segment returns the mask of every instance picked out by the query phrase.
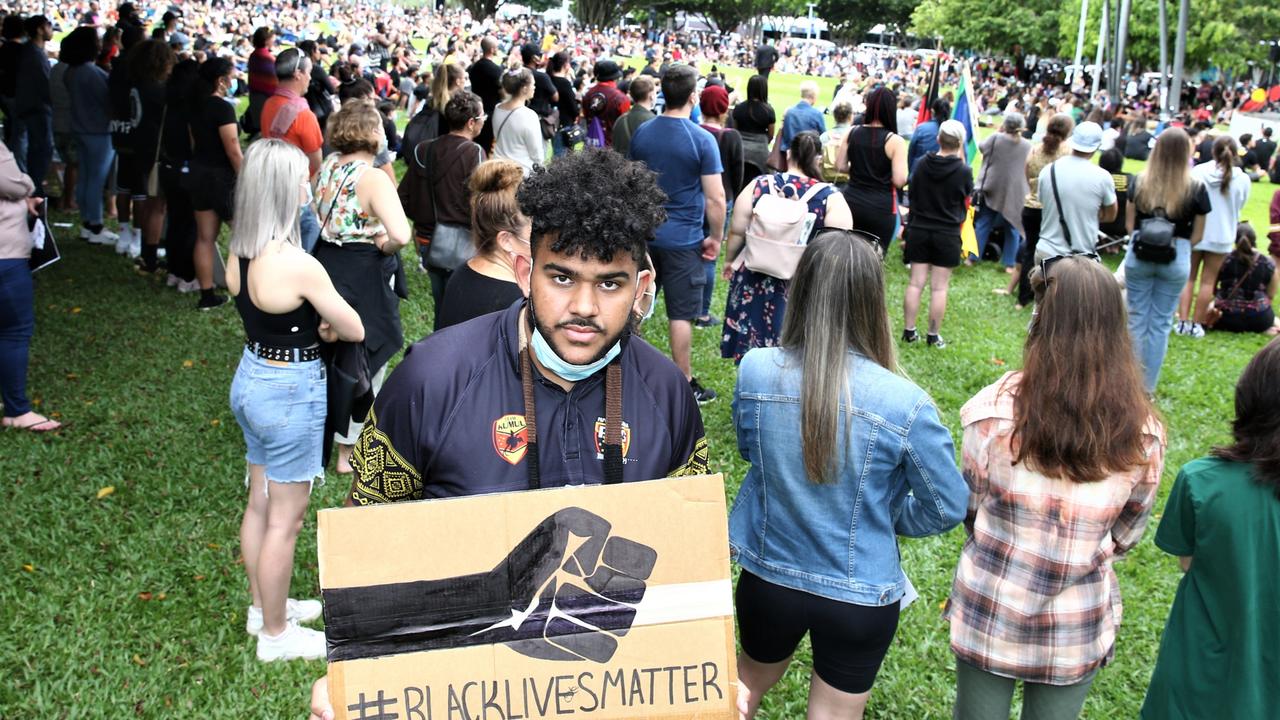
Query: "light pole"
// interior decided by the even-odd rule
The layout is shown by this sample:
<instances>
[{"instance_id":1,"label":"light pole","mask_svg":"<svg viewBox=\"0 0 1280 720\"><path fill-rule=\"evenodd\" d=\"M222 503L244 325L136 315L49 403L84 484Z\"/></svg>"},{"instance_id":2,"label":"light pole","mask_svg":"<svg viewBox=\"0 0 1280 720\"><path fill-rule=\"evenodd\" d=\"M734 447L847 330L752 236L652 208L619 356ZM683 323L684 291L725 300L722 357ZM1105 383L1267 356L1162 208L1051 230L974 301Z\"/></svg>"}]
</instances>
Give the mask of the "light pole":
<instances>
[{"instance_id":1,"label":"light pole","mask_svg":"<svg viewBox=\"0 0 1280 720\"><path fill-rule=\"evenodd\" d=\"M1113 97L1117 97L1122 94L1123 78L1125 72L1128 26L1131 7L1131 0L1119 0L1119 10L1116 21L1116 43L1114 49L1114 59L1115 67L1112 87L1114 88L1112 92Z\"/></svg>"},{"instance_id":2,"label":"light pole","mask_svg":"<svg viewBox=\"0 0 1280 720\"><path fill-rule=\"evenodd\" d=\"M1167 6L1166 0L1157 0L1158 7L1160 67L1159 94L1159 105L1162 111L1167 113L1169 109L1168 105L1168 79Z\"/></svg>"},{"instance_id":3,"label":"light pole","mask_svg":"<svg viewBox=\"0 0 1280 720\"><path fill-rule=\"evenodd\" d=\"M1096 98L1098 94L1102 72L1101 73L1109 32L1108 28L1110 0L1103 0L1095 61L1095 69L1092 81L1091 98Z\"/></svg>"},{"instance_id":4,"label":"light pole","mask_svg":"<svg viewBox=\"0 0 1280 720\"><path fill-rule=\"evenodd\" d=\"M1067 80L1069 87L1074 85L1076 79L1080 77L1083 69L1081 65L1083 57L1084 40L1087 20L1088 6L1088 0L1082 0L1076 48L1074 59L1074 68Z\"/></svg>"},{"instance_id":5,"label":"light pole","mask_svg":"<svg viewBox=\"0 0 1280 720\"><path fill-rule=\"evenodd\" d=\"M1175 41L1175 45L1172 86L1170 90L1170 96L1168 100L1171 111L1177 112L1180 108L1186 49L1189 9L1190 0L1180 0L1178 18L1178 26Z\"/></svg>"},{"instance_id":6,"label":"light pole","mask_svg":"<svg viewBox=\"0 0 1280 720\"><path fill-rule=\"evenodd\" d=\"M808 10L808 25L806 33L807 38L812 39L814 32L814 27L815 17L814 10L816 6L815 2L810 2L807 4Z\"/></svg>"}]
</instances>

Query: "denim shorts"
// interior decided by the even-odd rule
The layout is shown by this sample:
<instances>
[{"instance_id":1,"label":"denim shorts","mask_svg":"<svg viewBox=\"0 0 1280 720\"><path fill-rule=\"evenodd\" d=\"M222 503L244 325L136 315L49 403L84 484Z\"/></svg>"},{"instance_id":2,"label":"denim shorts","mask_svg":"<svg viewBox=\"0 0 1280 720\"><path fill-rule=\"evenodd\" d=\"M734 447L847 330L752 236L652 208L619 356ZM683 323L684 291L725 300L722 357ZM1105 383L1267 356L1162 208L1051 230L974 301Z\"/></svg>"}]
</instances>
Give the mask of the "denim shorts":
<instances>
[{"instance_id":1,"label":"denim shorts","mask_svg":"<svg viewBox=\"0 0 1280 720\"><path fill-rule=\"evenodd\" d=\"M243 354L231 386L230 401L232 411L242 429L247 449L247 463L264 466L267 480L279 483L310 482L323 477L322 452L327 401L325 368L320 360L295 363L279 363L260 358L246 350Z\"/></svg>"}]
</instances>

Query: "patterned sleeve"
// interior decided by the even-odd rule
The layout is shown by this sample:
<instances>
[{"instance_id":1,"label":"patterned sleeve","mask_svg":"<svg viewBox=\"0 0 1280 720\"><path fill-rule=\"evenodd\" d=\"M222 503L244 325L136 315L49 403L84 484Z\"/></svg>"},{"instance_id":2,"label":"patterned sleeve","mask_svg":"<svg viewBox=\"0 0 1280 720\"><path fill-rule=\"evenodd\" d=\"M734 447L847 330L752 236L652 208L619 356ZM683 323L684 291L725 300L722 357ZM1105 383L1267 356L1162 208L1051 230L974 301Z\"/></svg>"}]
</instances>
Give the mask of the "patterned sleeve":
<instances>
[{"instance_id":1,"label":"patterned sleeve","mask_svg":"<svg viewBox=\"0 0 1280 720\"><path fill-rule=\"evenodd\" d=\"M706 474L709 468L709 451L700 411L691 391L685 386L677 394L684 407L676 407L671 439L672 447L671 469L668 473L667 477L676 477Z\"/></svg>"},{"instance_id":2,"label":"patterned sleeve","mask_svg":"<svg viewBox=\"0 0 1280 720\"><path fill-rule=\"evenodd\" d=\"M988 460L988 445L991 441L991 426L995 424L995 420L985 419L967 425L963 428L961 472L970 491L964 525L967 536L972 536L977 512L989 489Z\"/></svg>"},{"instance_id":3,"label":"patterned sleeve","mask_svg":"<svg viewBox=\"0 0 1280 720\"><path fill-rule=\"evenodd\" d=\"M1134 486L1129 498L1112 528L1112 535L1117 556L1125 554L1141 540L1155 502L1164 463L1165 443L1162 432L1162 437L1152 438L1147 455L1148 465L1142 476Z\"/></svg>"},{"instance_id":4,"label":"patterned sleeve","mask_svg":"<svg viewBox=\"0 0 1280 720\"><path fill-rule=\"evenodd\" d=\"M415 364L408 357L392 372L377 398L355 446L352 458L354 478L349 498L354 505L366 505L423 498L422 468L427 465L426 449L422 440L422 389L424 385L421 378L415 377Z\"/></svg>"}]
</instances>

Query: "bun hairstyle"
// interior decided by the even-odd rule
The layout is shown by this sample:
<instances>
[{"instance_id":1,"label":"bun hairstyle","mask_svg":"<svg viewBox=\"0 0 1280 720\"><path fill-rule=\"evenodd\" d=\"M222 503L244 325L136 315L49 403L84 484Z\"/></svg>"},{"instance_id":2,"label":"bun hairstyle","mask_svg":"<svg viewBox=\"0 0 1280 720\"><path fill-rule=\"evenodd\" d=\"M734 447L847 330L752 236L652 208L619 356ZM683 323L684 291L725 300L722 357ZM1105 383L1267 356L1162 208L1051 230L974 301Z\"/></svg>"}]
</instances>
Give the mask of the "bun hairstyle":
<instances>
[{"instance_id":1,"label":"bun hairstyle","mask_svg":"<svg viewBox=\"0 0 1280 720\"><path fill-rule=\"evenodd\" d=\"M533 83L533 76L531 71L525 67L516 66L508 68L503 74L500 82L504 93L508 99L513 98L519 94L527 85Z\"/></svg>"},{"instance_id":2,"label":"bun hairstyle","mask_svg":"<svg viewBox=\"0 0 1280 720\"><path fill-rule=\"evenodd\" d=\"M1239 147L1235 139L1229 135L1222 135L1215 140L1212 147L1212 157L1222 174L1221 191L1224 196L1228 194L1238 154Z\"/></svg>"},{"instance_id":3,"label":"bun hairstyle","mask_svg":"<svg viewBox=\"0 0 1280 720\"><path fill-rule=\"evenodd\" d=\"M504 231L517 235L530 223L521 211L516 196L524 176L522 166L512 160L496 158L481 163L473 172L468 182L470 197L473 244L478 255L484 255L499 249L497 239L499 232Z\"/></svg>"}]
</instances>

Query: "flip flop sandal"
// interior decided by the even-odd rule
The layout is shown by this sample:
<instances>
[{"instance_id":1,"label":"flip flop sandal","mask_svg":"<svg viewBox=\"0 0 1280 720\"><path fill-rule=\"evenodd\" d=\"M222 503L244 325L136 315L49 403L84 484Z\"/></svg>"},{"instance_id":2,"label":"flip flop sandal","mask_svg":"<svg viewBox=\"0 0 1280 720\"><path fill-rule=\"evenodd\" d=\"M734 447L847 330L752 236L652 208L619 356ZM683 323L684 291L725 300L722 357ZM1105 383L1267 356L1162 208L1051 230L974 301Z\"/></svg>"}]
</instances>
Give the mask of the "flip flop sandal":
<instances>
[{"instance_id":1,"label":"flip flop sandal","mask_svg":"<svg viewBox=\"0 0 1280 720\"><path fill-rule=\"evenodd\" d=\"M34 433L39 433L52 432L60 429L64 426L60 422L50 419L40 421L24 425L10 424L3 425L7 429L23 430ZM45 427L51 425L53 427Z\"/></svg>"}]
</instances>

